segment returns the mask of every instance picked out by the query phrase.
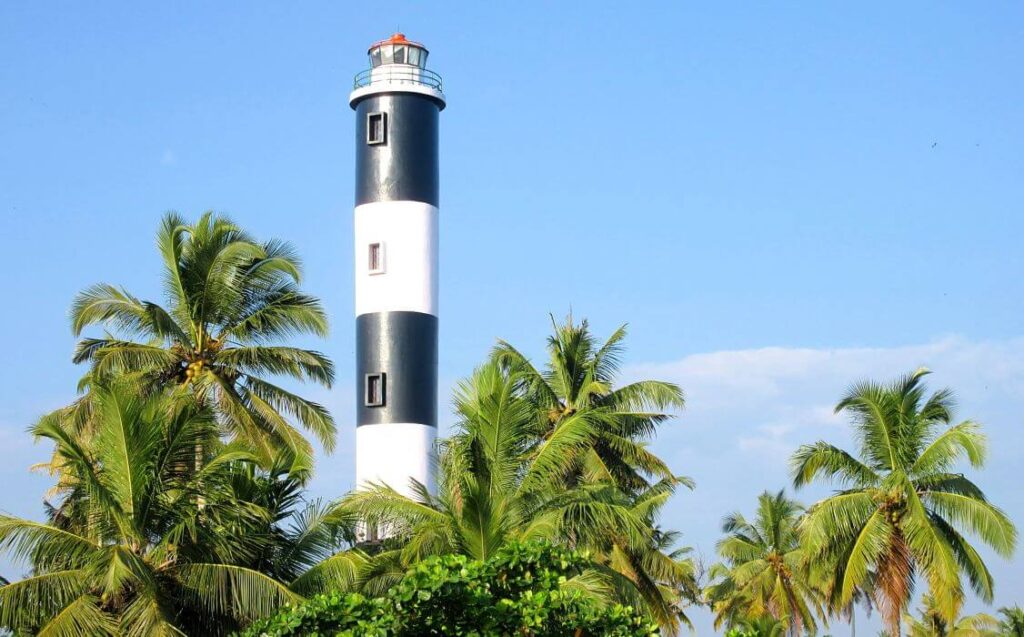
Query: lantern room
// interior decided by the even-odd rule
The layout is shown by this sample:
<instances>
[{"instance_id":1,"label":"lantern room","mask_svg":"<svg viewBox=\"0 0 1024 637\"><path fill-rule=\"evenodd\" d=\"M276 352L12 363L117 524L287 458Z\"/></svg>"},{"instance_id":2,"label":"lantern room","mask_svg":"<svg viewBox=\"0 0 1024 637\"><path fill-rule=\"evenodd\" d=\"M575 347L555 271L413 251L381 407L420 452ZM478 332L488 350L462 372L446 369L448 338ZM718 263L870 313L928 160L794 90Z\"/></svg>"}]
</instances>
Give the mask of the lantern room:
<instances>
[{"instance_id":1,"label":"lantern room","mask_svg":"<svg viewBox=\"0 0 1024 637\"><path fill-rule=\"evenodd\" d=\"M426 68L426 61L429 51L421 44L407 40L404 34L396 33L391 37L373 44L368 51L371 68L376 68L383 65L398 64L404 64L414 66L422 69Z\"/></svg>"},{"instance_id":2,"label":"lantern room","mask_svg":"<svg viewBox=\"0 0 1024 637\"><path fill-rule=\"evenodd\" d=\"M408 40L404 34L396 33L389 38L376 42L368 48L370 67L357 74L354 81L353 92L350 97L350 104L354 105L358 100L368 95L385 92L403 92L423 94L432 98L443 106L445 101L441 76L426 67L428 51L424 45Z\"/></svg>"}]
</instances>

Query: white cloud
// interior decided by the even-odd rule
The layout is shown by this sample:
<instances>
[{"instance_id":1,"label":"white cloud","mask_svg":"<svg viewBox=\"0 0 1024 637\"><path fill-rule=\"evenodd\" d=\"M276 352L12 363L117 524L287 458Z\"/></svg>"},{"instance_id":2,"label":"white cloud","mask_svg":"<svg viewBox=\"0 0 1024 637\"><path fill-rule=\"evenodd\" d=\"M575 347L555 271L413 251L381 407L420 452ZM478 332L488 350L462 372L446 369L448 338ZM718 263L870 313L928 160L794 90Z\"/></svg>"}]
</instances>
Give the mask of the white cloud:
<instances>
[{"instance_id":1,"label":"white cloud","mask_svg":"<svg viewBox=\"0 0 1024 637\"><path fill-rule=\"evenodd\" d=\"M891 348L855 348L821 349L773 347L689 355L675 362L632 365L626 372L630 378L656 378L677 381L687 393L687 411L673 431L682 432L712 428L717 437L731 436L736 448L755 451L807 437L808 432L839 428L844 423L830 408L852 382L866 378L886 380L923 366L935 372L929 382L934 386L951 385L973 417L985 420L984 415L991 412L990 399L1014 400L1024 392L1024 338L998 342L975 342L954 336L926 344Z\"/></svg>"}]
</instances>

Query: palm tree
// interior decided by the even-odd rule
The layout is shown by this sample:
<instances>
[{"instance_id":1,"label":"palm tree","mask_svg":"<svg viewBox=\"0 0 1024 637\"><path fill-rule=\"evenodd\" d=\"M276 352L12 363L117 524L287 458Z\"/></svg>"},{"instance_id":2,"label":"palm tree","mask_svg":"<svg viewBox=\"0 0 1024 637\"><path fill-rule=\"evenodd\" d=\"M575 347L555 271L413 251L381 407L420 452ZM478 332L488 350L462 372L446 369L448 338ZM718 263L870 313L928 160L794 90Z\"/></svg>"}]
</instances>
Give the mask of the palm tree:
<instances>
[{"instance_id":1,"label":"palm tree","mask_svg":"<svg viewBox=\"0 0 1024 637\"><path fill-rule=\"evenodd\" d=\"M615 389L626 332L625 326L619 327L605 343L599 345L586 320L576 325L570 315L562 326L552 321L554 333L548 338L548 363L543 370L536 369L526 357L508 343L500 341L494 353L495 357L521 378L535 411L534 434L539 437L550 436L567 421L584 418L592 422L597 431L597 440L565 467L567 483L603 480L612 480L625 491L638 492L651 485L651 480L673 480L674 476L665 463L647 449L644 441L653 435L658 425L672 417L666 410L683 408L683 393L677 385L661 381L642 380Z\"/></svg>"},{"instance_id":2,"label":"palm tree","mask_svg":"<svg viewBox=\"0 0 1024 637\"><path fill-rule=\"evenodd\" d=\"M995 630L999 625L998 619L983 613L950 619L937 608L935 600L932 596L926 594L923 598L919 618L908 615L904 617L908 630L908 637L993 637L997 634Z\"/></svg>"},{"instance_id":3,"label":"palm tree","mask_svg":"<svg viewBox=\"0 0 1024 637\"><path fill-rule=\"evenodd\" d=\"M521 394L522 377L492 360L459 385L454 402L458 419L455 435L441 444L438 495L433 497L421 484L414 483L415 497L406 497L385 484L348 494L338 510L368 525L386 529L389 537L363 577L372 593L390 587L409 564L430 555L455 553L485 560L508 542L541 539L589 550L600 569L566 584L601 597L636 602L672 632L686 619L681 610L686 594L695 588L692 562L684 554L667 549L674 536L658 532L653 526L659 510L681 479L665 480L637 495L625 493L611 483L592 483L566 488L563 481L567 466L595 437L595 421L580 413L569 415L546 437L536 436L535 406Z\"/></svg>"},{"instance_id":4,"label":"palm tree","mask_svg":"<svg viewBox=\"0 0 1024 637\"><path fill-rule=\"evenodd\" d=\"M355 542L354 526L346 518L334 514L331 506L319 499L307 500L303 489L309 477L292 469L287 454L282 452L268 469L251 462L234 462L226 474L227 495L237 506L260 512L256 517L233 517L223 521L217 520L217 532L234 537L244 537L255 548L236 563L286 583L291 591L305 596L350 588L354 583L357 568L365 562L365 554L350 548Z\"/></svg>"},{"instance_id":5,"label":"palm tree","mask_svg":"<svg viewBox=\"0 0 1024 637\"><path fill-rule=\"evenodd\" d=\"M29 561L34 569L30 577L0 587L0 624L19 634L29 632L50 635L180 635L195 631L213 635L246 620L267 615L283 603L301 598L280 582L256 570L238 565L260 551L259 537L224 532L224 528L258 526L265 515L261 509L241 505L230 493L231 466L250 457L248 452L215 443L215 423L211 413L180 393L142 396L124 384L92 388L94 434L86 440L75 437L53 419L42 419L32 433L54 443L63 462L64 481L61 505L50 508L49 524L0 514L0 545L16 559ZM196 446L202 444L205 455L202 470L195 472L193 463Z\"/></svg>"},{"instance_id":6,"label":"palm tree","mask_svg":"<svg viewBox=\"0 0 1024 637\"><path fill-rule=\"evenodd\" d=\"M281 340L300 334L327 335L327 319L319 301L299 290L300 264L291 247L280 241L257 242L228 219L207 212L192 226L172 212L164 216L156 239L163 262L166 306L138 298L127 291L108 284L94 285L78 295L71 310L73 332L77 337L90 325L101 325L108 331L103 337L80 340L73 361L92 363L83 385L109 378L115 374L128 375L152 390L173 386L187 387L201 404L213 407L224 432L248 445L267 463L280 448L291 450L297 469L310 466L311 446L289 421L289 416L316 435L328 452L334 447L335 423L326 408L268 381L267 375L281 375L330 387L333 380L333 363L319 352L281 344ZM87 397L57 414L75 430L87 425L90 410Z\"/></svg>"},{"instance_id":7,"label":"palm tree","mask_svg":"<svg viewBox=\"0 0 1024 637\"><path fill-rule=\"evenodd\" d=\"M1004 557L1013 554L1017 531L1005 514L987 500L982 490L961 473L953 473L957 463L965 458L974 469L983 466L987 442L978 424L968 420L952 426L952 391L943 389L928 396L922 380L928 371L921 369L887 386L868 381L855 385L835 408L851 415L859 453L855 455L822 441L800 447L791 459L797 488L820 478L838 483L844 489L814 505L805 518L804 537L813 558L833 565L832 608L849 605L858 587L870 586L890 633L899 634L900 616L909 604L915 573L925 578L937 610L949 620L956 616L963 598L961 576L966 576L975 592L986 602L993 598L993 580L979 553L962 533L971 533Z\"/></svg>"},{"instance_id":8,"label":"palm tree","mask_svg":"<svg viewBox=\"0 0 1024 637\"><path fill-rule=\"evenodd\" d=\"M1003 620L1000 621L999 628L999 634L1005 637L1024 637L1024 610L1019 606L1003 607L999 609L999 614L1003 616Z\"/></svg>"},{"instance_id":9,"label":"palm tree","mask_svg":"<svg viewBox=\"0 0 1024 637\"><path fill-rule=\"evenodd\" d=\"M797 527L803 508L780 491L774 494L765 491L759 496L756 517L752 523L738 512L729 515L723 520L722 529L727 535L716 546L725 564L715 569L716 581L708 590L716 615L716 626L733 621L738 617L750 618L769 617L783 622L793 635L805 630L813 633L817 627L815 614L822 614L823 593L812 581L810 563L801 544Z\"/></svg>"},{"instance_id":10,"label":"palm tree","mask_svg":"<svg viewBox=\"0 0 1024 637\"><path fill-rule=\"evenodd\" d=\"M726 633L726 637L780 637L786 634L788 627L786 622L778 620L768 616L764 616L756 618L750 618L739 620L734 627Z\"/></svg>"}]
</instances>

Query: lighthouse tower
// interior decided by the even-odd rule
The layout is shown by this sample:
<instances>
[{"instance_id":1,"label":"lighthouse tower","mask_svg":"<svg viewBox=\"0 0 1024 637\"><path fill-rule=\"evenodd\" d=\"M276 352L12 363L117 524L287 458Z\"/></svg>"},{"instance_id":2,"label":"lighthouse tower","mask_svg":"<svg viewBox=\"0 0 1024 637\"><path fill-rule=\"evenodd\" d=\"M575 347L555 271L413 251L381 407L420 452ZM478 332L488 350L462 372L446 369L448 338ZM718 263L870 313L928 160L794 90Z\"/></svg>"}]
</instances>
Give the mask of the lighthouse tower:
<instances>
[{"instance_id":1,"label":"lighthouse tower","mask_svg":"<svg viewBox=\"0 0 1024 637\"><path fill-rule=\"evenodd\" d=\"M362 488L371 483L384 483L404 494L412 494L411 478L435 490L431 460L437 425L439 172L438 163L438 120L445 103L440 76L426 68L428 49L399 33L368 48L370 68L358 74L349 100L356 119L355 258L356 365L357 375L356 484Z\"/></svg>"}]
</instances>

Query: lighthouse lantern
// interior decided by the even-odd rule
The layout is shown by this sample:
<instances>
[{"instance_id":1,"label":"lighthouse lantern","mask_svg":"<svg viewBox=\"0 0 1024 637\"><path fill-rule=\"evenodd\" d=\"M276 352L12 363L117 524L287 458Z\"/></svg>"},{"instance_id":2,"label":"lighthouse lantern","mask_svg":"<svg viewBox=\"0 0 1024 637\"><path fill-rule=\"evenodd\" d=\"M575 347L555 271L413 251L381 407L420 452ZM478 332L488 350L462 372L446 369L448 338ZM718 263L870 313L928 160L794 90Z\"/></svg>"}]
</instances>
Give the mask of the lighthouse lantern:
<instances>
[{"instance_id":1,"label":"lighthouse lantern","mask_svg":"<svg viewBox=\"0 0 1024 637\"><path fill-rule=\"evenodd\" d=\"M407 40L404 34L397 33L390 38L376 43L368 51L372 68L390 64L405 64L425 69L428 50L421 44Z\"/></svg>"}]
</instances>

